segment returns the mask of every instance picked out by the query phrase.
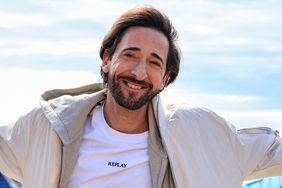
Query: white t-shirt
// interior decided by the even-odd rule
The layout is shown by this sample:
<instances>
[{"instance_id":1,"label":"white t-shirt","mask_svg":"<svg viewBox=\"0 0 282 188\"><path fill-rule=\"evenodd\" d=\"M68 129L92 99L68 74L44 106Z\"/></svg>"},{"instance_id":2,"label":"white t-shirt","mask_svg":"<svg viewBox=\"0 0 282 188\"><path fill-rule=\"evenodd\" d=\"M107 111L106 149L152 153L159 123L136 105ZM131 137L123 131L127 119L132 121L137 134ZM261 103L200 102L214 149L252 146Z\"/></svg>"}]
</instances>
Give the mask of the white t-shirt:
<instances>
[{"instance_id":1,"label":"white t-shirt","mask_svg":"<svg viewBox=\"0 0 282 188\"><path fill-rule=\"evenodd\" d=\"M151 177L148 152L148 132L137 134L127 134L119 132L111 128L105 121L103 111L103 106L97 106L93 111L92 119L86 123L82 144L79 151L79 155L71 178L69 184L69 188L113 188L148 188L152 187L151 182Z\"/></svg>"}]
</instances>

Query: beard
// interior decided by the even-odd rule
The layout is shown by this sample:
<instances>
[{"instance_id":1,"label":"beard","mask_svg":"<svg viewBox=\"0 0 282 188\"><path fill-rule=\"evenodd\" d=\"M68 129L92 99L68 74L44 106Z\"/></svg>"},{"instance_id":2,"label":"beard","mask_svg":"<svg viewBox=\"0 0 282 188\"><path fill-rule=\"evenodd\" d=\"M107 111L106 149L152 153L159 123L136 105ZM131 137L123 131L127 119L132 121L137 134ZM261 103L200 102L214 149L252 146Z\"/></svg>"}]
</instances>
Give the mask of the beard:
<instances>
[{"instance_id":1,"label":"beard","mask_svg":"<svg viewBox=\"0 0 282 188\"><path fill-rule=\"evenodd\" d=\"M136 110L140 108L150 101L151 101L153 97L159 93L160 93L160 90L153 90L153 88L152 84L144 81L139 81L134 78L135 77L127 76L117 76L108 74L108 87L111 94L117 103L121 106L127 109L132 110ZM122 94L122 89L119 83L120 78L121 79L133 82L149 88L149 90L142 95L138 97L139 93L140 92L132 92L128 91L128 97L124 96L123 92Z\"/></svg>"}]
</instances>

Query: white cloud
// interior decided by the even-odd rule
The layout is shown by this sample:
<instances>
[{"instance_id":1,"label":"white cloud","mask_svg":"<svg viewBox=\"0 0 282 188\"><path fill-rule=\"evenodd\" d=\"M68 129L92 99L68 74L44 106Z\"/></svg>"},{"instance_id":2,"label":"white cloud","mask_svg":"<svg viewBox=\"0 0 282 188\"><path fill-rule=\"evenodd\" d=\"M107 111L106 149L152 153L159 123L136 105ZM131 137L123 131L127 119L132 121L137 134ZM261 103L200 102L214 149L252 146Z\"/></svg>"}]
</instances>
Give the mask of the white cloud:
<instances>
[{"instance_id":1,"label":"white cloud","mask_svg":"<svg viewBox=\"0 0 282 188\"><path fill-rule=\"evenodd\" d=\"M223 32L222 28L216 27L206 24L186 24L182 27L182 31L187 32L189 32L194 35L204 36L217 35L222 34Z\"/></svg>"},{"instance_id":2,"label":"white cloud","mask_svg":"<svg viewBox=\"0 0 282 188\"><path fill-rule=\"evenodd\" d=\"M100 41L95 39L73 39L54 41L46 39L30 39L26 38L22 39L8 39L0 38L0 44L2 48L0 52L0 56L21 55L47 54L50 55L65 55L70 54L74 55L77 54L81 56L93 56L93 54L98 54L99 49Z\"/></svg>"},{"instance_id":3,"label":"white cloud","mask_svg":"<svg viewBox=\"0 0 282 188\"><path fill-rule=\"evenodd\" d=\"M254 3L249 2L239 3L226 2L222 3L214 1L209 1L205 0L199 1L181 1L177 0L164 3L161 1L154 1L150 3L168 14L179 31L180 35L180 42L183 52L203 52L236 50L249 49L253 50L258 49L281 51L281 44L271 36L276 32L280 35L279 28L275 31L267 28L270 26L280 26L279 21L281 17L280 11L273 2L271 3L258 2ZM20 12L14 13L0 11L0 17L5 19L0 19L0 27L9 28L15 28L26 26L48 26L62 23L72 20L91 20L110 27L113 22L121 13L138 4L125 1L123 2L112 1L84 0L79 1L75 0L71 0L66 3L63 1L45 1L38 3L47 9L45 12L40 14L30 13L29 14ZM65 41L66 45L57 44L56 46L47 43L46 47L35 45L27 49L4 49L3 53L11 54L16 53L29 53L34 50L34 53L41 53L47 51L54 53L63 51L62 48L66 51L72 53L73 50L80 53L81 51Z\"/></svg>"},{"instance_id":4,"label":"white cloud","mask_svg":"<svg viewBox=\"0 0 282 188\"><path fill-rule=\"evenodd\" d=\"M51 89L62 88L71 88L89 84L99 81L100 76L94 74L90 72L82 71L61 71L41 70L19 69L0 69L0 83L1 87L0 98L0 124L6 124L10 123L14 121L21 115L29 111L34 107L38 106L39 97L43 92Z\"/></svg>"},{"instance_id":5,"label":"white cloud","mask_svg":"<svg viewBox=\"0 0 282 188\"><path fill-rule=\"evenodd\" d=\"M210 38L206 39L207 38L202 38L197 40L192 38L188 44L186 40L180 41L180 44L182 51L191 53L195 52L199 52L203 53L208 52L208 53L215 52L221 52L222 54L231 50L232 48L235 52L240 48L245 47L247 45L251 45L249 44L253 42L248 38L240 37L239 36L235 37L230 36L226 36L222 35L224 36L214 36ZM206 33L202 31L202 34L212 34L210 33L212 32L208 31ZM253 46L253 50L258 49L256 48L261 47L261 44L260 46L254 47Z\"/></svg>"},{"instance_id":6,"label":"white cloud","mask_svg":"<svg viewBox=\"0 0 282 188\"><path fill-rule=\"evenodd\" d=\"M212 25L221 28L226 28L230 27L235 28L241 25L248 26L252 25L255 26L262 24L266 24L275 19L279 11L278 7L277 9L273 6L274 4L262 2L243 2L239 3L229 2L203 1L187 1L175 0L177 1L172 1L165 4L161 4L160 7L166 10L166 12L171 13L174 17L177 16L177 19L174 20L180 27L191 24L204 24L210 26Z\"/></svg>"},{"instance_id":7,"label":"white cloud","mask_svg":"<svg viewBox=\"0 0 282 188\"><path fill-rule=\"evenodd\" d=\"M279 8L280 2L274 1L267 3L261 1L257 2L247 1L238 3L230 2L202 1L195 1L172 1L159 6L167 12L171 17L176 27L179 31L181 48L185 52L210 52L217 51L221 52L228 51L257 50L255 49L266 50L272 50L281 51L280 35L282 26L279 20L282 19Z\"/></svg>"},{"instance_id":8,"label":"white cloud","mask_svg":"<svg viewBox=\"0 0 282 188\"><path fill-rule=\"evenodd\" d=\"M97 22L103 24L108 25L116 19L118 15L131 8L136 4L125 2L109 1L87 0L81 0L79 1L75 0L71 0L66 3L65 1L45 1L34 3L43 7L45 7L45 11L41 13L30 13L18 11L12 12L4 11L0 9L0 17L4 19L0 19L0 28L11 29L15 29L25 27L44 27L53 26L59 23L72 20L88 20Z\"/></svg>"},{"instance_id":9,"label":"white cloud","mask_svg":"<svg viewBox=\"0 0 282 188\"><path fill-rule=\"evenodd\" d=\"M278 130L281 134L282 132L282 110L266 110L262 111L218 111L219 114L237 127L237 129L249 127L270 127L275 130Z\"/></svg>"},{"instance_id":10,"label":"white cloud","mask_svg":"<svg viewBox=\"0 0 282 188\"><path fill-rule=\"evenodd\" d=\"M264 7L256 7L240 5L235 5L237 6L229 6L223 7L229 11L227 13L225 9L220 13L224 13L225 15L221 17L218 17L218 19L226 24L229 24L230 26L234 24L238 25L245 25L249 26L250 24L252 25L265 24L269 22L272 18L272 14L267 9L266 11ZM271 14L266 14L267 12Z\"/></svg>"},{"instance_id":11,"label":"white cloud","mask_svg":"<svg viewBox=\"0 0 282 188\"><path fill-rule=\"evenodd\" d=\"M52 20L51 19L48 15L44 14L26 13L15 13L5 12L0 10L0 28L15 28L24 27L39 26L44 27L48 26L52 24Z\"/></svg>"},{"instance_id":12,"label":"white cloud","mask_svg":"<svg viewBox=\"0 0 282 188\"><path fill-rule=\"evenodd\" d=\"M190 105L188 106L195 107L203 107L221 109L236 109L240 107L245 107L248 105L254 105L258 103L263 101L263 98L256 96L249 96L230 94L218 94L205 93L189 89L178 89L171 87L163 91L162 95L164 98L164 102L168 104L171 103L186 103Z\"/></svg>"},{"instance_id":13,"label":"white cloud","mask_svg":"<svg viewBox=\"0 0 282 188\"><path fill-rule=\"evenodd\" d=\"M128 2L114 1L84 0L79 0L81 1L74 0L67 3L58 1L59 2L49 1L48 3L53 12L57 12L56 13L61 19L66 20L90 20L105 24L111 24L109 23L113 21L114 17L116 19L118 15L119 15L133 6L134 4Z\"/></svg>"}]
</instances>

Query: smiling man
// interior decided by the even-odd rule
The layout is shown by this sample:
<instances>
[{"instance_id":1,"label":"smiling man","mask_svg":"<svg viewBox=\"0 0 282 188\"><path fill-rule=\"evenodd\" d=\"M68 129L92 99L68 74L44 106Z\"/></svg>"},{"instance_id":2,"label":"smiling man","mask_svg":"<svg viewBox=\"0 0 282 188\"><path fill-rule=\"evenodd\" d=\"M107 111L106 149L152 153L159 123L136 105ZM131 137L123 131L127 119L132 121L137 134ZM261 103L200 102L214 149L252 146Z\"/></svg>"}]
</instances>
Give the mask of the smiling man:
<instances>
[{"instance_id":1,"label":"smiling man","mask_svg":"<svg viewBox=\"0 0 282 188\"><path fill-rule=\"evenodd\" d=\"M67 188L89 188L96 187L103 188L114 187L118 188L135 187L145 188L149 187L180 188L217 188L221 187L236 188L241 187L244 180L277 175L282 175L282 150L281 139L276 131L267 128L245 129L236 131L234 127L210 110L171 105L164 107L158 94L167 86L175 80L179 72L180 52L176 45L177 34L168 17L155 8L144 6L131 9L122 15L113 25L110 31L103 40L100 52L100 56L102 60L101 73L104 83L90 85L72 89L47 91L43 94L40 102L40 106L19 119L16 123L0 128L0 168L2 172L22 183L25 188Z\"/></svg>"}]
</instances>

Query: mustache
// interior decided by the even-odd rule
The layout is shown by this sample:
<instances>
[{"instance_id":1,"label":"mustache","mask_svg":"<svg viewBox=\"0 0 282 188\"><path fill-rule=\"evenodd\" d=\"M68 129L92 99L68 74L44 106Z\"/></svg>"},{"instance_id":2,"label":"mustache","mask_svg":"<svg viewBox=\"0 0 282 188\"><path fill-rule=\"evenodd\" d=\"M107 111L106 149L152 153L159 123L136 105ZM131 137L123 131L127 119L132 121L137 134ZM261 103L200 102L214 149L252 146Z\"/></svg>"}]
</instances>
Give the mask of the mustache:
<instances>
[{"instance_id":1,"label":"mustache","mask_svg":"<svg viewBox=\"0 0 282 188\"><path fill-rule=\"evenodd\" d=\"M121 79L135 83L139 85L145 86L146 87L153 88L153 85L150 83L143 80L137 80L133 77L131 76L118 76L117 79Z\"/></svg>"}]
</instances>

